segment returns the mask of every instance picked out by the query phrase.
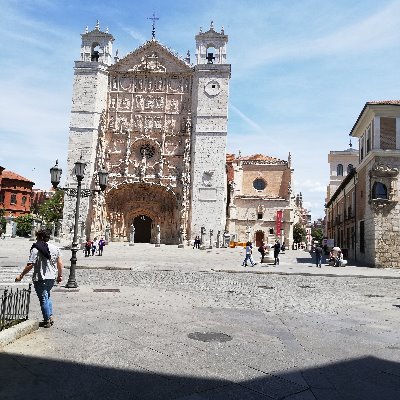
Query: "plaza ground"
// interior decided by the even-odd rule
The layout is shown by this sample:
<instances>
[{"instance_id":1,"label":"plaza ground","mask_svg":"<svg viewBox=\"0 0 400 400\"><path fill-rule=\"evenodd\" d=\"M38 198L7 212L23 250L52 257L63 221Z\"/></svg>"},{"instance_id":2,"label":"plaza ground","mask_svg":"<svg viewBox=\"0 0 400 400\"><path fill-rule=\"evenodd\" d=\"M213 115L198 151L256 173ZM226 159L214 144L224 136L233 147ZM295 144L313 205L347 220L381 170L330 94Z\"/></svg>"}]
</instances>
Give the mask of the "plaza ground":
<instances>
[{"instance_id":1,"label":"plaza ground","mask_svg":"<svg viewBox=\"0 0 400 400\"><path fill-rule=\"evenodd\" d=\"M41 399L44 395L59 399L166 399L193 400L216 399L266 399L317 400L344 399L400 399L400 270L382 270L351 266L340 268L324 266L320 269L314 266L310 254L304 251L286 251L278 267L263 264L245 268L240 266L245 255L243 249L222 249L198 250L143 244L112 243L104 249L104 256L84 257L80 252L76 276L79 287L75 292L58 286L52 292L56 322L52 328L39 330L5 347L0 354L0 399ZM6 239L0 242L0 284L14 286L13 277L22 270L32 242L26 239ZM31 318L41 319L37 298L32 295ZM63 250L64 263L69 265L70 251ZM69 270L65 268L64 279L68 278Z\"/></svg>"}]
</instances>

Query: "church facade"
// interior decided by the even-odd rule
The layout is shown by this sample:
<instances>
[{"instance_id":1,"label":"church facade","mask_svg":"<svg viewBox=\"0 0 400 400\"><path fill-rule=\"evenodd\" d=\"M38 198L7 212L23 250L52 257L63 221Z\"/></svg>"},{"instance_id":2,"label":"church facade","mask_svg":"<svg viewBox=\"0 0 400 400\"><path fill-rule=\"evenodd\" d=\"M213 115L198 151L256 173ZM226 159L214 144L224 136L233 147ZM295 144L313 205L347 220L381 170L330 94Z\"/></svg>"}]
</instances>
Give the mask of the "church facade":
<instances>
[{"instance_id":1,"label":"church facade","mask_svg":"<svg viewBox=\"0 0 400 400\"><path fill-rule=\"evenodd\" d=\"M110 33L101 31L98 23L94 30L85 32L82 36L80 60L75 62L72 104L67 161L66 187L73 188L78 184L73 172L75 162L81 159L86 165L82 187L92 190L98 188L97 173L102 168L109 172L109 182L106 191L82 198L79 210L82 230L87 237L104 236L107 231L111 241L128 241L132 231L136 242L154 242L158 231L161 237L161 243L176 244L200 234L201 229L224 232L226 224L226 146L228 97L231 68L226 59L226 48L228 37L223 30L217 33L211 23L210 30L195 35L196 49L195 63L191 65L189 53L186 58L182 58L153 38L124 57L113 56L112 47L114 39ZM65 196L63 233L67 235L73 231L75 207L75 199Z\"/></svg>"}]
</instances>

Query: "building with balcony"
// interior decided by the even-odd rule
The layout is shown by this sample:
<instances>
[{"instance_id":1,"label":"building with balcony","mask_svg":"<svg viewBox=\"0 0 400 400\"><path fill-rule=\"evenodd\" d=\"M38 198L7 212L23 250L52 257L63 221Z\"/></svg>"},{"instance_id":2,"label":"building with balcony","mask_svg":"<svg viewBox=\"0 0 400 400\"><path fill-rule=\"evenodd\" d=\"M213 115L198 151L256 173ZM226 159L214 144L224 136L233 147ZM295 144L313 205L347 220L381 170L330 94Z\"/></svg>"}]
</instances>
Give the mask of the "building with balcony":
<instances>
[{"instance_id":1,"label":"building with balcony","mask_svg":"<svg viewBox=\"0 0 400 400\"><path fill-rule=\"evenodd\" d=\"M350 132L351 136L359 139L359 165L346 176L326 204L328 237L335 239L335 244L345 249L349 260L359 264L377 267L399 267L398 254L398 249L400 245L400 206L398 200L399 181L398 176L400 165L400 101L393 101L367 102Z\"/></svg>"}]
</instances>

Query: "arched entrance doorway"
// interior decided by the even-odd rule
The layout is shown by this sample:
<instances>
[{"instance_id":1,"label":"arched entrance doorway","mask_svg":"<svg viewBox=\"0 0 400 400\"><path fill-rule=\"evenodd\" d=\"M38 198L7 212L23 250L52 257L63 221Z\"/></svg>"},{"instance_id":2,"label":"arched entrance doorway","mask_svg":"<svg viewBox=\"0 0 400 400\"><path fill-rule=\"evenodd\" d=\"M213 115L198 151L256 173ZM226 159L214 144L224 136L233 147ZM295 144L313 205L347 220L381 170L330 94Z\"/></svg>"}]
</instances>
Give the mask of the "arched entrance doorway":
<instances>
[{"instance_id":1,"label":"arched entrance doorway","mask_svg":"<svg viewBox=\"0 0 400 400\"><path fill-rule=\"evenodd\" d=\"M256 234L256 246L259 247L263 244L264 240L264 232L262 231L257 231Z\"/></svg>"},{"instance_id":2,"label":"arched entrance doorway","mask_svg":"<svg viewBox=\"0 0 400 400\"><path fill-rule=\"evenodd\" d=\"M157 231L157 224L159 227L161 244L177 244L179 238L180 216L180 210L175 193L170 189L156 184L136 183L132 184L124 184L112 189L107 193L106 202L106 207L107 217L111 230L111 240L116 241L129 241L131 232L131 225L133 224L135 228L135 242L155 243Z\"/></svg>"},{"instance_id":3,"label":"arched entrance doorway","mask_svg":"<svg viewBox=\"0 0 400 400\"><path fill-rule=\"evenodd\" d=\"M135 234L134 239L135 243L149 243L151 240L151 229L152 219L149 217L145 215L141 215L134 218L133 222L135 229Z\"/></svg>"}]
</instances>

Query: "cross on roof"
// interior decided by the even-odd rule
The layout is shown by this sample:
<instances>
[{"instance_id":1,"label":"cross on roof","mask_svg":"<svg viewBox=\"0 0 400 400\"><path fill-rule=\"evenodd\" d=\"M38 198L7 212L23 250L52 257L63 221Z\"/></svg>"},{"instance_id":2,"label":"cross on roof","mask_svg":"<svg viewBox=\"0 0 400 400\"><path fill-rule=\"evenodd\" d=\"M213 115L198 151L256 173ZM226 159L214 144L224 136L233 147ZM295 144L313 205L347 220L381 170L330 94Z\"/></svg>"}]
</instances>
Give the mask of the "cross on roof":
<instances>
[{"instance_id":1,"label":"cross on roof","mask_svg":"<svg viewBox=\"0 0 400 400\"><path fill-rule=\"evenodd\" d=\"M154 15L156 14L153 11L153 16L151 17L146 18L149 19L153 21L152 26L152 39L155 39L155 21L160 19Z\"/></svg>"}]
</instances>

